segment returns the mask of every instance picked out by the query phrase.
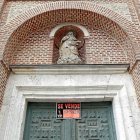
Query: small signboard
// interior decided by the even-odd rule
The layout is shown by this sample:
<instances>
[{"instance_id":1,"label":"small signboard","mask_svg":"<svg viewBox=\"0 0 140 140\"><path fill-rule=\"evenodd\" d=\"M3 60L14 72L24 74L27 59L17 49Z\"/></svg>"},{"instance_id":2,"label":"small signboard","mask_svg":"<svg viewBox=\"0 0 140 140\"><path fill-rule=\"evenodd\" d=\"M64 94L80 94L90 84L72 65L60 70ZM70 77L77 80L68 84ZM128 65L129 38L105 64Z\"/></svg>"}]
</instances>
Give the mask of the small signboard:
<instances>
[{"instance_id":1,"label":"small signboard","mask_svg":"<svg viewBox=\"0 0 140 140\"><path fill-rule=\"evenodd\" d=\"M67 102L69 103L56 103L56 110L57 108L56 113L56 118L59 119L72 119L72 118L76 119L80 119L81 117L81 103L71 103Z\"/></svg>"}]
</instances>

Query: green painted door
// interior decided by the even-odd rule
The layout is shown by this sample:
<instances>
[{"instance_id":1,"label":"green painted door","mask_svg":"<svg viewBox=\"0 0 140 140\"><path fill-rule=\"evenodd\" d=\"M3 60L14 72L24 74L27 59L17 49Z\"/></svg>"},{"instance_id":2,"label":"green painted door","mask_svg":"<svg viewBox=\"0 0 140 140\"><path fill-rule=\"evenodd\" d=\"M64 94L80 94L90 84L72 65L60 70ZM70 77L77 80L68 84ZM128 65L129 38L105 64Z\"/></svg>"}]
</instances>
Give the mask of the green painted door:
<instances>
[{"instance_id":1,"label":"green painted door","mask_svg":"<svg viewBox=\"0 0 140 140\"><path fill-rule=\"evenodd\" d=\"M27 112L26 121L23 140L116 140L113 118L111 104L111 102L106 102L102 103L81 103L81 111L82 111L80 120L71 119L63 120L56 120L56 103L28 103L28 107Z\"/></svg>"}]
</instances>

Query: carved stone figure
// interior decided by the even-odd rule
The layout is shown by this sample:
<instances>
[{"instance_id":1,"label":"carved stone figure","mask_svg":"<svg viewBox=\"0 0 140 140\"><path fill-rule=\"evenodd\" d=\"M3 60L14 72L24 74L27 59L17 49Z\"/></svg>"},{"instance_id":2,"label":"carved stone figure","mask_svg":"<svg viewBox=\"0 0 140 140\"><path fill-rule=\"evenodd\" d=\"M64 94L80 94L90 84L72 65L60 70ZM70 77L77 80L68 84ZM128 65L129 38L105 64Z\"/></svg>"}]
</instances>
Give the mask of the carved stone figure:
<instances>
[{"instance_id":1,"label":"carved stone figure","mask_svg":"<svg viewBox=\"0 0 140 140\"><path fill-rule=\"evenodd\" d=\"M79 55L78 52L78 47L77 49L78 45L82 42L78 40L77 40L73 34L73 32L69 31L71 32L66 33L68 34L62 38L59 50L59 57L57 63L58 64L81 64L82 62L78 55Z\"/></svg>"}]
</instances>

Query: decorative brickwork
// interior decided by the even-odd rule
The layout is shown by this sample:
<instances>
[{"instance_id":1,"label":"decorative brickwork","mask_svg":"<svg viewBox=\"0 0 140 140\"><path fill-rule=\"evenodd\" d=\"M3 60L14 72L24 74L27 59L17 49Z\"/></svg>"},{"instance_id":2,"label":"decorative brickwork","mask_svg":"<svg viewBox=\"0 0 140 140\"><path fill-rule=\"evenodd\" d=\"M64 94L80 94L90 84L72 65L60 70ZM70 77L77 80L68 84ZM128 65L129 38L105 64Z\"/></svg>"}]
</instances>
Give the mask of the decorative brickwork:
<instances>
[{"instance_id":1,"label":"decorative brickwork","mask_svg":"<svg viewBox=\"0 0 140 140\"><path fill-rule=\"evenodd\" d=\"M129 58L132 63L131 64L135 63L135 50L138 49L137 45L137 39L139 42L139 32L132 23L128 21L124 18L120 16L112 11L107 9L90 3L70 2L58 2L56 3L49 4L45 6L38 6L38 7L28 11L26 14L22 14L9 23L9 24L5 25L1 31L1 37L3 41L2 44L1 48L3 48L3 49L6 44L5 51L3 57L4 62L8 65L10 62L12 56L15 49L15 47L19 46L19 44L26 36L44 26L47 26L51 24L55 24L54 25L66 22L75 22L84 25L91 25L94 27L99 28L104 31L108 33L114 38L118 41L118 42L124 49ZM52 10L55 9L60 8L62 7L73 8L75 9L72 10L68 9L52 11L44 13L44 11ZM133 44L134 50L134 56L130 55L132 54L131 49ZM94 11L93 12L83 10L80 10L81 6L84 9L90 10ZM112 19L112 21L109 19L103 16L103 15L107 16ZM28 19L31 19L29 20L23 24L22 23ZM121 25L121 27L115 23L116 22ZM125 32L129 35L129 39L127 36ZM93 13L94 12L96 12L100 13L101 14ZM80 8L78 11L78 9L76 10L75 8L79 8ZM40 13L44 14L38 15L36 15ZM16 29L14 32L11 30ZM18 30L16 28L19 26ZM10 34L13 32L12 36ZM132 62L132 58L134 58L133 60ZM129 40L130 37L131 41ZM2 53L3 51L3 50L1 50ZM136 36L136 38L133 37ZM41 9L39 10L36 9ZM131 26L132 28L129 27Z\"/></svg>"},{"instance_id":2,"label":"decorative brickwork","mask_svg":"<svg viewBox=\"0 0 140 140\"><path fill-rule=\"evenodd\" d=\"M0 110L1 108L2 103L5 90L8 77L9 73L9 70L8 72L7 67L6 69L2 61L0 61Z\"/></svg>"},{"instance_id":3,"label":"decorative brickwork","mask_svg":"<svg viewBox=\"0 0 140 140\"><path fill-rule=\"evenodd\" d=\"M140 0L133 0L134 2L135 9L137 13L139 21L140 23Z\"/></svg>"},{"instance_id":4,"label":"decorative brickwork","mask_svg":"<svg viewBox=\"0 0 140 140\"><path fill-rule=\"evenodd\" d=\"M21 41L22 40L29 34L34 31L39 29L39 28L44 26L48 26L48 24L53 24L67 22L77 22L83 24L94 24L91 26L98 28L107 32L118 41L128 54L130 56L131 52L131 43L127 36L124 32L117 24L112 21L111 21L105 17L102 16L88 11L80 10L61 10L57 11L54 11L45 13L41 15L39 15L26 22L15 31L12 35L8 41L6 46L7 46L4 53L4 62L8 64L11 59L11 57L14 50L14 46L18 46ZM58 18L57 12L60 12L59 17L58 19L57 16ZM63 14L68 15L67 18L63 16ZM83 19L81 17L85 18L85 20L81 20ZM86 16L86 15L90 15L91 16ZM52 16L55 17L55 18L52 18ZM11 31L10 29L7 31ZM5 37L3 41L6 39ZM3 44L1 45L4 45L4 41ZM9 36L8 34L7 37ZM39 24L38 22L39 20ZM9 54L10 52L11 54ZM130 58L132 57L128 57Z\"/></svg>"},{"instance_id":5,"label":"decorative brickwork","mask_svg":"<svg viewBox=\"0 0 140 140\"><path fill-rule=\"evenodd\" d=\"M6 2L5 0L0 0L0 19L3 11L4 6Z\"/></svg>"},{"instance_id":6,"label":"decorative brickwork","mask_svg":"<svg viewBox=\"0 0 140 140\"><path fill-rule=\"evenodd\" d=\"M112 1L104 0L86 0L86 1L90 2L89 1L93 3L110 9L119 14L123 16L129 20L133 20L132 21L135 25L139 25L139 23L137 15L135 9L135 4L136 2L136 8L140 6L139 5L138 0L135 0L135 2L134 4L133 2L134 0L110 0ZM7 4L6 5L5 12L5 16L8 15L7 21L5 19L5 22L7 22L11 20L14 17L30 9L37 7L39 5L44 5L48 3L48 1L18 1L14 1L8 0ZM49 0L49 2L53 1L54 0ZM55 0L57 1L59 0Z\"/></svg>"},{"instance_id":7,"label":"decorative brickwork","mask_svg":"<svg viewBox=\"0 0 140 140\"><path fill-rule=\"evenodd\" d=\"M138 61L135 66L132 72L133 81L137 95L138 102L139 104L139 109L140 107L140 61Z\"/></svg>"},{"instance_id":8,"label":"decorative brickwork","mask_svg":"<svg viewBox=\"0 0 140 140\"><path fill-rule=\"evenodd\" d=\"M23 13L28 10L30 10L40 5L47 4L47 2L43 1L44 2L37 1L39 2L22 2L24 1L20 2L17 6L17 2L11 2L11 7L9 10L8 16L6 22L7 23L9 22L17 16ZM97 4L99 5L107 8L121 15L131 21L132 21L128 7L127 3L116 3L110 2L110 3L106 1L102 2L101 1ZM9 6L10 4L10 3L8 4ZM96 1L95 2L96 4Z\"/></svg>"}]
</instances>

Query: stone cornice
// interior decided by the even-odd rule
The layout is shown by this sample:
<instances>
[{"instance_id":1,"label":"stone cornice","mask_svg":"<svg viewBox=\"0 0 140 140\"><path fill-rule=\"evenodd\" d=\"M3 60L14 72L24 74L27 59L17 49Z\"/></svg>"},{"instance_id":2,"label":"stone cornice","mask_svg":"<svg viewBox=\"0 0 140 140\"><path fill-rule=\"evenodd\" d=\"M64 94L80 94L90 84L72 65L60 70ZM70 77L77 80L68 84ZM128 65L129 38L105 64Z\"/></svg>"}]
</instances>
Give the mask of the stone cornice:
<instances>
[{"instance_id":1,"label":"stone cornice","mask_svg":"<svg viewBox=\"0 0 140 140\"><path fill-rule=\"evenodd\" d=\"M96 64L91 65L91 64L89 65L10 65L10 69L11 69L13 73L21 75L80 75L87 74L85 75L100 74L121 74L126 72L129 66L129 64Z\"/></svg>"}]
</instances>

